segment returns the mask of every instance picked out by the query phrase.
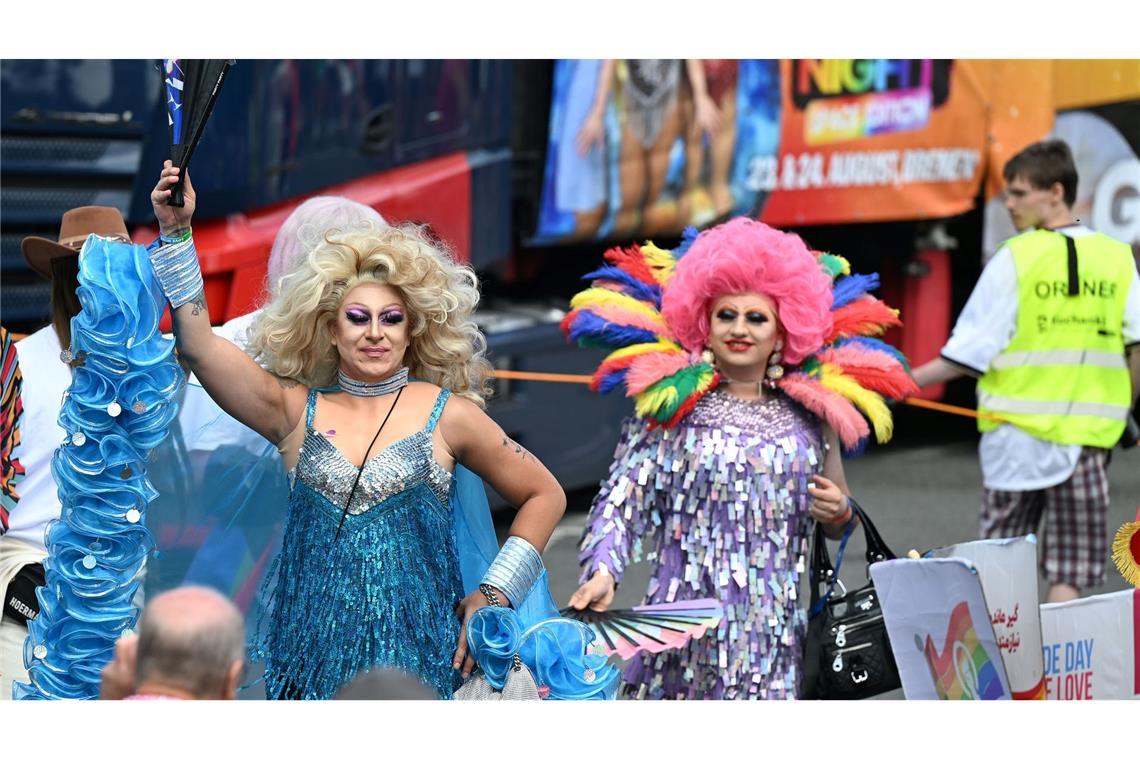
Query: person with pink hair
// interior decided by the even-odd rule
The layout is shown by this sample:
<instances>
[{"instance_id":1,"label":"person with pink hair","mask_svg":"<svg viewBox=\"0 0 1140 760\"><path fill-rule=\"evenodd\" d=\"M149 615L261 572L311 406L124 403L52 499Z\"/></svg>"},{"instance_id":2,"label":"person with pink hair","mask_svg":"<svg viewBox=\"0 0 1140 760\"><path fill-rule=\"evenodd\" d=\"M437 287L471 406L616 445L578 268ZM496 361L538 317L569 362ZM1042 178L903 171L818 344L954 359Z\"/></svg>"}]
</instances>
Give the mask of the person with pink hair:
<instances>
[{"instance_id":1,"label":"person with pink hair","mask_svg":"<svg viewBox=\"0 0 1140 760\"><path fill-rule=\"evenodd\" d=\"M741 217L687 239L673 255L650 245L608 252L609 266L590 274L595 286L576 297L563 327L583 344L617 346L595 374L595 388L603 390L623 384L636 401L637 414L625 421L609 475L594 500L580 546L581 585L569 600L571 608L605 611L626 568L641 555L655 564L644 602L649 605L715 597L726 611L721 625L679 648L638 655L623 672L626 698L778 699L798 696L807 616L797 596L812 532L817 521L829 538L839 538L853 517L840 449L858 449L871 432L852 400L871 418L882 438L889 435L889 413L871 386L895 396L912 386L900 361L887 348L850 326L867 317L889 322L896 314L865 293L878 278L853 275L840 257L812 252L799 237ZM891 383L873 382L867 368L877 363Z\"/></svg>"}]
</instances>

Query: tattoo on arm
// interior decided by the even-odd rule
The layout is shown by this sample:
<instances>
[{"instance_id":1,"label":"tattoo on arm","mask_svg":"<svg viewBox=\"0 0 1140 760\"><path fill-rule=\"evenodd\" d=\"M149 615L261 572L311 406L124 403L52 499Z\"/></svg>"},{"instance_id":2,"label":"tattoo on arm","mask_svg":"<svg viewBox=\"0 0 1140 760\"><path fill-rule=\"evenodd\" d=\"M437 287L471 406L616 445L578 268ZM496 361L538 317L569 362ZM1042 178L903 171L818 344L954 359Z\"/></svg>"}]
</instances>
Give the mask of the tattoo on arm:
<instances>
[{"instance_id":1,"label":"tattoo on arm","mask_svg":"<svg viewBox=\"0 0 1140 760\"><path fill-rule=\"evenodd\" d=\"M297 381L290 378L277 376L276 378L281 388L285 389L287 390L298 386L299 384Z\"/></svg>"},{"instance_id":2,"label":"tattoo on arm","mask_svg":"<svg viewBox=\"0 0 1140 760\"><path fill-rule=\"evenodd\" d=\"M206 308L206 304L204 292L199 294L191 301L192 309L191 316L199 316Z\"/></svg>"},{"instance_id":3,"label":"tattoo on arm","mask_svg":"<svg viewBox=\"0 0 1140 760\"><path fill-rule=\"evenodd\" d=\"M529 456L533 458L532 454L519 444L505 435L503 436L502 445L505 447L511 448L525 460Z\"/></svg>"}]
</instances>

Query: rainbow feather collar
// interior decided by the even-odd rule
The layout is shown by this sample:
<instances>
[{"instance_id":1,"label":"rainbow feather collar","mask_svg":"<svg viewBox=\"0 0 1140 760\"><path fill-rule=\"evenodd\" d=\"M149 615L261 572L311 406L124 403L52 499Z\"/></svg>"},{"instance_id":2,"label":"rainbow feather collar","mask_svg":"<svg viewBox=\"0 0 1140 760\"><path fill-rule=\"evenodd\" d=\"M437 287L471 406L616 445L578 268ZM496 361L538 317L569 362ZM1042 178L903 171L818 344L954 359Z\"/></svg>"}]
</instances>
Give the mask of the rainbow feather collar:
<instances>
[{"instance_id":1,"label":"rainbow feather collar","mask_svg":"<svg viewBox=\"0 0 1140 760\"><path fill-rule=\"evenodd\" d=\"M715 367L683 349L661 313L662 297L677 263L698 233L689 227L679 247L669 252L650 243L609 249L604 255L606 265L584 276L592 285L571 299L571 309L561 323L563 333L583 347L601 347L610 351L594 374L591 388L605 394L621 386L635 401L636 413L652 427L671 427L679 423L705 394L716 388L722 379ZM846 452L860 451L873 431L878 442L886 442L892 435L892 418L883 396L899 399L917 391L904 356L879 338L889 327L901 325L898 312L870 294L879 284L878 274L852 274L848 260L830 253L815 252L820 265L833 281L833 300L830 329L820 350L784 375L777 387L834 428Z\"/></svg>"}]
</instances>

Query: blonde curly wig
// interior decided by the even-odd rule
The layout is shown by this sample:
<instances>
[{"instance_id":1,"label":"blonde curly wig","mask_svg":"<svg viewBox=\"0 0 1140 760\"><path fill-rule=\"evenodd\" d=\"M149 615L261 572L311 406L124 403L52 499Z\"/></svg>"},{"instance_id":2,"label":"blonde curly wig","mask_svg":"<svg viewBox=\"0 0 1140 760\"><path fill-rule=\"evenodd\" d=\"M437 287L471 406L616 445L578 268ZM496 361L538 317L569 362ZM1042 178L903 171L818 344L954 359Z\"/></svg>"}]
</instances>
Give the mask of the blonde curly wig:
<instances>
[{"instance_id":1,"label":"blonde curly wig","mask_svg":"<svg viewBox=\"0 0 1140 760\"><path fill-rule=\"evenodd\" d=\"M315 388L335 384L340 355L331 341L331 327L346 296L357 284L375 282L398 288L406 305L410 338L404 362L412 377L434 383L483 406L490 391L488 377L490 366L484 357L487 342L471 318L479 300L478 281L472 269L458 264L416 225L381 226L372 221L346 230L331 230L278 284L276 292L250 330L249 353L274 374Z\"/></svg>"}]
</instances>

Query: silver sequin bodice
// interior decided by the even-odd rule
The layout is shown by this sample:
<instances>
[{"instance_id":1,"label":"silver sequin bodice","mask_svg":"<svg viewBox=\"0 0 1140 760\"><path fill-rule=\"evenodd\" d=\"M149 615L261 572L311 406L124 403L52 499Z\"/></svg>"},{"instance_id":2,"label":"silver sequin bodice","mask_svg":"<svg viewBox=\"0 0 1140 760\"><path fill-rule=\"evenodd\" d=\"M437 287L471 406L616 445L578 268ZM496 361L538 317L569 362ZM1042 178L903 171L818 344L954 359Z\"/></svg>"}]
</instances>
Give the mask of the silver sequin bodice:
<instances>
[{"instance_id":1,"label":"silver sequin bodice","mask_svg":"<svg viewBox=\"0 0 1140 760\"><path fill-rule=\"evenodd\" d=\"M348 511L352 515L359 515L421 480L429 486L442 504L447 504L452 475L437 463L433 455L431 431L425 429L390 444L367 461ZM290 476L290 486L295 487L297 478L332 502L343 508L358 471L331 442L310 427L306 432L298 462Z\"/></svg>"},{"instance_id":2,"label":"silver sequin bodice","mask_svg":"<svg viewBox=\"0 0 1140 760\"><path fill-rule=\"evenodd\" d=\"M266 694L272 698L330 699L355 674L382 666L406 671L433 687L439 696L447 699L461 683L451 664L461 623L452 611L464 595L451 504L452 476L433 459L432 435L450 392L442 389L424 428L381 449L359 469L312 427L317 393L311 390L306 413L306 430L298 462L290 474L291 489L281 552L267 576L267 588L272 588L271 616L259 633L254 656L265 661ZM346 514L345 504L359 472L360 480Z\"/></svg>"}]
</instances>

